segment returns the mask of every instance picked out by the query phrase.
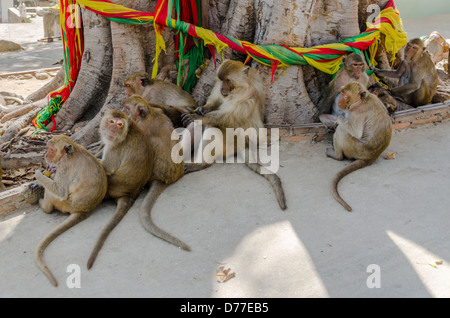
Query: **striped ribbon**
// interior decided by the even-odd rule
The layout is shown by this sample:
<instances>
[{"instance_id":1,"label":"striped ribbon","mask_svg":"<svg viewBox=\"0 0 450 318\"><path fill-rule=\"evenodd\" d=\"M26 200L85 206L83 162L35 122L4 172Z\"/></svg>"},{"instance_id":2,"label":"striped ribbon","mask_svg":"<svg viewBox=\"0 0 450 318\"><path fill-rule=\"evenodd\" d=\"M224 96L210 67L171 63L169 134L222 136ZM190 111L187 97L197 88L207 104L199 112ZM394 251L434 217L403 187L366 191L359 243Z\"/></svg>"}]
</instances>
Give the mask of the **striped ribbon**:
<instances>
[{"instance_id":1,"label":"striped ribbon","mask_svg":"<svg viewBox=\"0 0 450 318\"><path fill-rule=\"evenodd\" d=\"M294 47L289 47L285 45L258 45L229 36L216 33L196 25L181 20L179 13L176 19L172 18L173 8L179 9L179 0L157 0L157 5L154 13L144 12L128 8L106 0L60 0L61 6L61 25L66 65L66 81L64 87L59 91L51 93L51 100L48 105L55 104L57 109L66 100L75 82L79 69L83 49L81 29L76 28L68 29L65 23L68 17L67 6L76 3L85 8L116 22L132 24L154 24L156 36L156 46L152 77L156 77L158 69L158 57L161 51L165 50L165 44L162 34L163 27L169 27L177 31L202 40L204 45L216 49L219 53L228 48L247 55L246 63L251 58L262 64L272 67L272 81L276 68L296 65L310 65L328 74L334 74L340 69L343 55L354 52L360 54L365 50L369 65L376 65L375 56L380 40L381 33L385 35L385 48L395 59L395 53L407 43L407 35L403 28L402 22L393 0L391 0L380 13L373 23L367 23L367 30L360 34L337 43L315 46L310 48ZM35 119L34 124L38 124L42 121Z\"/></svg>"}]
</instances>

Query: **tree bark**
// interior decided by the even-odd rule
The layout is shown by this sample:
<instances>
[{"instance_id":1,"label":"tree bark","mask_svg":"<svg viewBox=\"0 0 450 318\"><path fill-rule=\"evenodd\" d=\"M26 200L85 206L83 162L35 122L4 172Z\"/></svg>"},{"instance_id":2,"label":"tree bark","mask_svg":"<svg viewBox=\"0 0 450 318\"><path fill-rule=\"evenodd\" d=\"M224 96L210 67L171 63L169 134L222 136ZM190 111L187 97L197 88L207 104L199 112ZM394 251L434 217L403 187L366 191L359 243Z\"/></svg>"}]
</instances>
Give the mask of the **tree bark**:
<instances>
[{"instance_id":1,"label":"tree bark","mask_svg":"<svg viewBox=\"0 0 450 318\"><path fill-rule=\"evenodd\" d=\"M86 9L82 9L82 13L84 29L84 49L80 71L75 85L73 90L56 117L56 121L63 130L68 130L72 128L76 122L83 117L92 118L100 109L105 101L108 90L104 89L110 85L112 70L112 49L110 24L109 20L94 13Z\"/></svg>"},{"instance_id":2,"label":"tree bark","mask_svg":"<svg viewBox=\"0 0 450 318\"><path fill-rule=\"evenodd\" d=\"M80 130L71 135L74 140L86 146L99 140L98 129L101 116L110 108L119 108L125 94L122 83L130 73L137 71L150 73L153 65L155 42L153 25L133 25L111 22L87 10L83 10L85 48L80 73L73 91L57 116L58 129L73 129L80 125ZM216 32L260 45L275 44L297 47L309 47L322 44L338 42L358 34L365 29L365 22L372 12L367 10L369 4L378 4L382 10L388 0L234 0L209 0L208 24L204 27ZM324 95L331 76L308 66L293 66L276 70L272 81L272 68L252 61L252 66L258 69L264 79L267 90L266 116L265 120L267 125L296 125L311 122L319 104ZM211 61L191 93L199 105L203 105L207 98L213 85L216 74L214 61ZM174 31L165 27L164 36L168 54L162 53L159 59L159 68L175 63L173 39ZM116 0L115 2L140 11L154 12L157 1L139 0ZM222 58L244 60L245 56L227 49L224 53L215 53L215 59L220 63Z\"/></svg>"},{"instance_id":3,"label":"tree bark","mask_svg":"<svg viewBox=\"0 0 450 318\"><path fill-rule=\"evenodd\" d=\"M120 109L120 104L124 99L124 92L123 83L129 74L133 72L141 72L146 70L146 62L142 39L144 35L151 32L149 26L132 25L115 22L110 22L111 35L113 55L112 56L112 70L111 79L108 92L103 105L92 120L80 130L71 137L79 143L86 146L98 140L99 136L98 132L100 120L103 114L110 109ZM137 10L150 12L152 9L149 1L143 0L126 0L115 2L125 6L133 8ZM99 77L99 71L95 74Z\"/></svg>"}]
</instances>

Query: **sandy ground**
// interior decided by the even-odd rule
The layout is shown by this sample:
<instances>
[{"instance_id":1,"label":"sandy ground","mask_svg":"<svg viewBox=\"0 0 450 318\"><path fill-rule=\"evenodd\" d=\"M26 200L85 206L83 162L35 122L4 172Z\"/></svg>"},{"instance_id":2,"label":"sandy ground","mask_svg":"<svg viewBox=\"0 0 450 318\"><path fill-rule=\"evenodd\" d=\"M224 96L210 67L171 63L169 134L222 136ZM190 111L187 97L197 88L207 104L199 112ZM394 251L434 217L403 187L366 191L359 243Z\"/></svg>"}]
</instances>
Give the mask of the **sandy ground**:
<instances>
[{"instance_id":1,"label":"sandy ground","mask_svg":"<svg viewBox=\"0 0 450 318\"><path fill-rule=\"evenodd\" d=\"M56 40L52 43L40 42L38 40L44 37L43 25L41 17L36 17L32 19L32 23L22 24L18 23L14 24L10 23L0 24L0 39L5 40L13 41L21 45L25 49L21 51L0 53L0 75L25 71L46 69L58 67L54 63L60 61L63 57L61 40ZM24 97L37 90L51 80L51 76L43 81L35 78L27 79L19 79L19 75L9 77L0 77L0 91L12 92Z\"/></svg>"},{"instance_id":2,"label":"sandy ground","mask_svg":"<svg viewBox=\"0 0 450 318\"><path fill-rule=\"evenodd\" d=\"M12 79L0 78L0 91L11 92L21 96L25 98L27 96L40 88L48 82L51 81L52 77L48 77L47 79L43 80L39 80L35 78L19 80L20 79Z\"/></svg>"}]
</instances>

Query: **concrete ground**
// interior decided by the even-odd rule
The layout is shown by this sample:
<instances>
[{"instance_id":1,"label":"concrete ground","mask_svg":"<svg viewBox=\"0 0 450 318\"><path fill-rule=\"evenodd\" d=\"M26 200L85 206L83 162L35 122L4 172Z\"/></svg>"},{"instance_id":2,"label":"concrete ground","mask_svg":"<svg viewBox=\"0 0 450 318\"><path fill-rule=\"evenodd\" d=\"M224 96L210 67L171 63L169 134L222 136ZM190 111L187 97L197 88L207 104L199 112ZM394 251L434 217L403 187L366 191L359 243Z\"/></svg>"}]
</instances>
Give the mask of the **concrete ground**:
<instances>
[{"instance_id":1,"label":"concrete ground","mask_svg":"<svg viewBox=\"0 0 450 318\"><path fill-rule=\"evenodd\" d=\"M110 235L91 270L86 270L86 262L98 235L113 213L115 205L108 201L101 204L90 218L61 235L46 249L45 260L59 282L59 287L54 288L33 262L33 253L40 239L67 217L61 213L45 214L37 206L0 216L0 297L314 297L450 297L450 198L449 194L450 182L450 120L436 125L432 124L396 132L387 151L397 155L393 160L379 159L371 166L347 176L340 184L340 193L354 209L350 214L332 198L329 190L331 177L348 163L325 158L325 149L330 146L330 139L312 144L308 142L282 142L280 149L280 175L286 194L288 209L282 212L277 205L273 191L266 181L239 164L218 164L206 170L186 176L163 192L152 212L155 222L190 245L193 252L184 252L148 234L139 223L138 208L143 200L144 192L123 220ZM0 73L7 73L11 63L15 71L49 67L47 57L57 61L61 56L49 54L31 56L22 61L0 56ZM449 39L447 18L423 20L420 29L415 21L403 21L410 37L427 35L436 29ZM224 283L217 282L216 271L222 265L236 276ZM0 25L0 38L7 39L4 35L17 39L20 35L4 28L21 27ZM51 53L53 44L33 43Z\"/></svg>"},{"instance_id":2,"label":"concrete ground","mask_svg":"<svg viewBox=\"0 0 450 318\"><path fill-rule=\"evenodd\" d=\"M44 37L44 33L42 17L37 16L31 19L32 23L0 23L0 39L16 42L22 46L24 50L20 51L0 53L0 74L10 73L48 68L53 68L58 66L53 64L63 59L62 40L57 40L49 43L36 41Z\"/></svg>"},{"instance_id":3,"label":"concrete ground","mask_svg":"<svg viewBox=\"0 0 450 318\"><path fill-rule=\"evenodd\" d=\"M100 231L110 218L115 206L112 202L103 202L90 218L61 235L46 250L45 259L59 282L59 287L55 288L33 262L33 252L42 237L67 217L61 213L45 214L37 206L0 217L0 297L450 297L450 198L448 190L450 186L450 120L436 125L432 124L396 132L386 152L394 152L396 156L391 160L380 158L371 166L347 176L340 184L340 193L354 209L350 214L331 197L329 188L331 177L348 163L326 158L325 151L331 141L325 140L318 143L300 142L282 142L280 149L280 175L286 193L288 209L282 212L276 203L274 193L267 182L240 164L218 164L206 170L186 176L166 190L155 205L153 214L155 222L190 245L193 252L185 252L152 236L143 229L138 219L138 209L143 199L143 194L109 237L92 269L86 270L86 262ZM216 280L216 271L221 265L235 273L235 277L222 284ZM78 281L80 288L71 288Z\"/></svg>"}]
</instances>

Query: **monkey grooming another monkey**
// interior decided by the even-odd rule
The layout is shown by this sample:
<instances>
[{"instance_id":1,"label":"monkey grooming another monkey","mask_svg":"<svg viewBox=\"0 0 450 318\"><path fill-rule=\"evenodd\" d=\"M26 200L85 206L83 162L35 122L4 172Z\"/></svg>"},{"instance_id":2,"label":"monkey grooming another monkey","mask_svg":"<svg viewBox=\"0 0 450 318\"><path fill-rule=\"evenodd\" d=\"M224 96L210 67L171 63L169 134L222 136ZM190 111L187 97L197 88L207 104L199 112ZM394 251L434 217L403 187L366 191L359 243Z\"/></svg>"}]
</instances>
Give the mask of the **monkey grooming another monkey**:
<instances>
[{"instance_id":1,"label":"monkey grooming another monkey","mask_svg":"<svg viewBox=\"0 0 450 318\"><path fill-rule=\"evenodd\" d=\"M424 44L418 37L409 41L405 47L404 58L399 67L395 70L383 70L376 68L372 68L376 75L390 77L399 79L397 87L390 89L392 94L401 101L414 107L425 105L431 103L432 99L436 92L439 80L436 68L430 57L429 53L424 50Z\"/></svg>"},{"instance_id":2,"label":"monkey grooming another monkey","mask_svg":"<svg viewBox=\"0 0 450 318\"><path fill-rule=\"evenodd\" d=\"M151 79L146 73L134 72L126 79L123 85L126 89L126 97L129 97L134 94L142 96L148 103L152 103L153 107L161 108L164 112L171 120L175 127L181 127L182 123L180 118L180 114L193 112L196 108L197 104L189 93L172 83L157 79Z\"/></svg>"},{"instance_id":3,"label":"monkey grooming another monkey","mask_svg":"<svg viewBox=\"0 0 450 318\"><path fill-rule=\"evenodd\" d=\"M35 252L35 261L37 265L47 276L53 285L57 286L57 281L49 269L44 262L43 255L45 248L57 237L64 232L78 223L89 217L91 213L103 199L106 193L107 187L107 178L104 169L96 158L80 145L77 144L68 137L63 135L53 137L47 144L48 150L44 158L48 164L56 168L53 180L43 174L39 171L34 172L37 180L45 189L44 198L39 200L39 204L42 210L46 213L50 213L55 209L65 213L70 213L70 215L66 220L44 237L38 246Z\"/></svg>"},{"instance_id":4,"label":"monkey grooming another monkey","mask_svg":"<svg viewBox=\"0 0 450 318\"><path fill-rule=\"evenodd\" d=\"M383 104L376 96L368 92L366 88L361 83L352 81L341 90L341 96L338 102L339 109L349 112L349 116L347 119L341 116L337 118L338 125L333 137L333 148L328 148L326 152L327 156L337 160L350 159L355 159L352 163L339 172L332 181L331 190L333 197L343 206L349 211L353 210L341 197L338 192L337 187L340 180L347 175L352 172L370 165L377 160L377 159L388 146L391 139L392 130L391 121Z\"/></svg>"},{"instance_id":5,"label":"monkey grooming another monkey","mask_svg":"<svg viewBox=\"0 0 450 318\"><path fill-rule=\"evenodd\" d=\"M340 95L340 89L351 81L356 81L367 87L369 82L369 78L366 72L368 68L364 59L361 55L354 53L350 53L342 59L343 63L343 67L338 71L332 81L329 83L327 95L320 105L315 117L318 116L321 122L328 126L334 126L337 116L345 116L344 112L341 111L337 105Z\"/></svg>"},{"instance_id":6,"label":"monkey grooming another monkey","mask_svg":"<svg viewBox=\"0 0 450 318\"><path fill-rule=\"evenodd\" d=\"M87 269L91 268L100 250L109 234L121 220L132 206L141 191L150 179L153 168L153 153L147 140L144 134L141 130L126 114L119 110L108 110L103 116L100 123L100 133L104 148L101 163L105 170L108 182L107 193L107 197L114 199L117 203L117 207L113 216L101 233L91 254L87 264Z\"/></svg>"},{"instance_id":7,"label":"monkey grooming another monkey","mask_svg":"<svg viewBox=\"0 0 450 318\"><path fill-rule=\"evenodd\" d=\"M222 63L218 70L215 84L205 105L196 109L194 114L183 114L182 117L184 125L191 136L194 136L194 119L202 119L202 129L213 127L220 129L225 137L227 128L242 128L244 131L252 127L258 133L260 128L264 127L264 118L266 97L263 82L257 70L245 65L241 62L237 61L227 60ZM269 174L265 174L261 173L262 166L258 163L249 163L246 157L246 165L253 171L266 178L274 189L279 204L282 210L286 209L285 197L280 178L275 173ZM240 149L235 143L235 139L227 140L224 138L222 151L215 149L214 158L225 158L232 156L241 152L246 149ZM207 167L211 164L205 163L200 164L185 164L186 172L190 172L202 169ZM186 139L181 141L192 144L199 144L195 141ZM245 147L249 145L247 140Z\"/></svg>"},{"instance_id":8,"label":"monkey grooming another monkey","mask_svg":"<svg viewBox=\"0 0 450 318\"><path fill-rule=\"evenodd\" d=\"M184 162L176 163L171 159L171 151L177 141L171 139L171 135L174 128L172 123L169 118L165 115L161 109L152 107L153 105L146 102L145 99L137 95L133 95L125 100L122 104L129 112L131 118L144 133L148 139L153 151L154 161L153 172L149 191L145 198L140 210L140 219L143 226L150 233L166 241L187 251L191 250L189 246L158 227L154 224L151 218L152 209L157 199L169 184L174 183L184 175Z\"/></svg>"}]
</instances>

